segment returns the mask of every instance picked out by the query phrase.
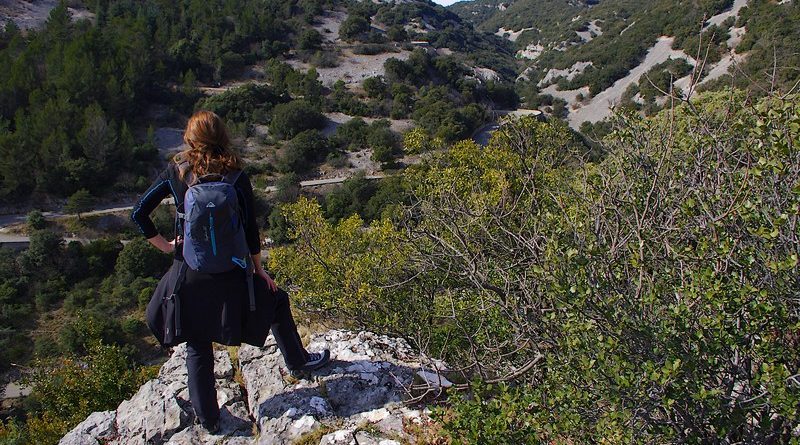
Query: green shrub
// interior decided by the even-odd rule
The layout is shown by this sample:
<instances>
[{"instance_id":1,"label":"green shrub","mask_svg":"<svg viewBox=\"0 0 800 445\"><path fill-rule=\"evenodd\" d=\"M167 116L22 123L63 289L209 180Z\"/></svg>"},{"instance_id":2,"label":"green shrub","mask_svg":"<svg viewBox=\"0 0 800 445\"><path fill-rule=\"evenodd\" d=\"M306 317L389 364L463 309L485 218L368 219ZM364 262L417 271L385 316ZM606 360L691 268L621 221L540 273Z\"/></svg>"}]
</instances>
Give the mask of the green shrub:
<instances>
[{"instance_id":1,"label":"green shrub","mask_svg":"<svg viewBox=\"0 0 800 445\"><path fill-rule=\"evenodd\" d=\"M800 321L795 302L799 265L796 226L800 221L800 146L800 100L772 97L750 104L744 94L728 92L706 95L649 119L619 117L614 130L603 142L606 152L599 160L563 122L524 118L498 129L487 147L461 141L404 175L413 198L407 207L367 226L355 215L331 224L314 202L303 200L284 209L295 244L273 250L271 265L299 288L293 296L306 313L408 338L427 354L459 365L464 380L514 380L509 386L475 388L464 401L457 401L441 420L455 443L791 443L800 417L800 353L796 334Z\"/></svg>"},{"instance_id":2,"label":"green shrub","mask_svg":"<svg viewBox=\"0 0 800 445\"><path fill-rule=\"evenodd\" d=\"M303 31L298 39L298 46L301 50L312 51L319 49L322 43L322 37L319 32L314 29L308 29Z\"/></svg>"},{"instance_id":3,"label":"green shrub","mask_svg":"<svg viewBox=\"0 0 800 445\"><path fill-rule=\"evenodd\" d=\"M324 118L320 112L306 100L296 100L288 103L275 106L269 128L271 133L280 138L286 139L290 139L302 132L307 130L320 129L324 126Z\"/></svg>"},{"instance_id":4,"label":"green shrub","mask_svg":"<svg viewBox=\"0 0 800 445\"><path fill-rule=\"evenodd\" d=\"M62 358L48 363L40 362L33 368L34 372L30 379L32 386L32 395L41 407L38 413L28 417L25 435L30 443L57 443L63 435L93 412L114 409L119 403L133 394L149 375L134 367L128 358L119 347L100 344L94 344L89 347L89 354L79 360L74 358Z\"/></svg>"},{"instance_id":5,"label":"green shrub","mask_svg":"<svg viewBox=\"0 0 800 445\"><path fill-rule=\"evenodd\" d=\"M164 254L153 247L144 239L140 237L133 240L126 244L120 253L115 266L117 281L120 285L124 286L129 285L134 279L147 277L160 278L171 264L171 259L170 255Z\"/></svg>"},{"instance_id":6,"label":"green shrub","mask_svg":"<svg viewBox=\"0 0 800 445\"><path fill-rule=\"evenodd\" d=\"M45 228L47 222L43 215L41 211L37 210L33 210L28 213L26 222L28 226L29 230L40 230Z\"/></svg>"},{"instance_id":7,"label":"green shrub","mask_svg":"<svg viewBox=\"0 0 800 445\"><path fill-rule=\"evenodd\" d=\"M350 14L341 25L339 31L339 37L343 40L349 41L357 38L362 34L370 30L370 23L369 18L359 15Z\"/></svg>"},{"instance_id":8,"label":"green shrub","mask_svg":"<svg viewBox=\"0 0 800 445\"><path fill-rule=\"evenodd\" d=\"M281 151L281 155L279 161L279 168L284 172L290 172L301 173L311 169L314 164L323 160L327 154L329 148L327 139L317 130L307 130L296 135Z\"/></svg>"},{"instance_id":9,"label":"green shrub","mask_svg":"<svg viewBox=\"0 0 800 445\"><path fill-rule=\"evenodd\" d=\"M331 138L331 142L334 146L352 151L355 151L364 148L366 144L366 138L369 126L362 118L357 117L346 122L337 127L336 131Z\"/></svg>"}]
</instances>

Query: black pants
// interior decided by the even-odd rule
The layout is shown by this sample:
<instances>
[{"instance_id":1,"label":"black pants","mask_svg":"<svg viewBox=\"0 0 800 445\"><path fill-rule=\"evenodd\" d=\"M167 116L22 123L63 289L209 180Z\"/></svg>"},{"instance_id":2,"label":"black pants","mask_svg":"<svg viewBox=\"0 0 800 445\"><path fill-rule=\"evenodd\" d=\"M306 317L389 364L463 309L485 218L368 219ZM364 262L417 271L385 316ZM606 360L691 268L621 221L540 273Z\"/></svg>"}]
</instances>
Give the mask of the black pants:
<instances>
[{"instance_id":1,"label":"black pants","mask_svg":"<svg viewBox=\"0 0 800 445\"><path fill-rule=\"evenodd\" d=\"M187 355L186 362L188 373L188 385L190 401L199 420L204 423L213 423L219 420L219 408L216 397L213 350L211 341L187 341ZM271 330L278 346L289 369L297 369L305 365L308 359L308 355L303 346L294 320L291 313L288 294L280 288L274 295L277 300Z\"/></svg>"}]
</instances>

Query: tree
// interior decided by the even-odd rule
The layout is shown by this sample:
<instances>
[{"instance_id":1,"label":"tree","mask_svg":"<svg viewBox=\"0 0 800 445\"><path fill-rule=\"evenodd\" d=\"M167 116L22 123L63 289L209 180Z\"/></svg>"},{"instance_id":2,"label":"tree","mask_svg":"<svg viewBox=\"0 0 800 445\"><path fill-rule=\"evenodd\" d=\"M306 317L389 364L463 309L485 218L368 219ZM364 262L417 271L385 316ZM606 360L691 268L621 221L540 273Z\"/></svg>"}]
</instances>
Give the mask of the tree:
<instances>
[{"instance_id":1,"label":"tree","mask_svg":"<svg viewBox=\"0 0 800 445\"><path fill-rule=\"evenodd\" d=\"M269 214L267 233L270 238L278 245L283 244L289 241L288 234L288 224L286 218L282 215L282 206L276 205Z\"/></svg>"},{"instance_id":2,"label":"tree","mask_svg":"<svg viewBox=\"0 0 800 445\"><path fill-rule=\"evenodd\" d=\"M63 240L62 236L49 230L37 230L30 234L30 241L28 249L18 257L18 262L23 272L28 274L37 273L44 281L59 270L58 266L63 248Z\"/></svg>"},{"instance_id":3,"label":"tree","mask_svg":"<svg viewBox=\"0 0 800 445\"><path fill-rule=\"evenodd\" d=\"M393 83L396 82L403 82L409 79L412 75L412 70L408 63L393 57L390 57L384 63L384 67L385 75L388 81Z\"/></svg>"},{"instance_id":4,"label":"tree","mask_svg":"<svg viewBox=\"0 0 800 445\"><path fill-rule=\"evenodd\" d=\"M163 253L154 248L145 240L141 236L127 243L119 254L116 264L115 269L117 280L119 284L124 286L130 284L134 279L139 278L151 277L156 278L161 277L170 265L170 256Z\"/></svg>"},{"instance_id":5,"label":"tree","mask_svg":"<svg viewBox=\"0 0 800 445\"><path fill-rule=\"evenodd\" d=\"M365 225L355 216L335 224L325 221L317 204L303 199L285 209L295 243L273 251L271 261L299 290L293 295L308 314L322 314L382 332L402 333L433 356L452 362L475 364L459 378L493 383L470 385L469 397L459 398L440 420L455 443L516 443L530 437L567 438L572 442L655 443L790 443L799 418L800 388L796 381L800 354L795 333L800 317L796 309L800 208L798 149L800 104L796 97L773 97L754 103L743 93L726 92L703 96L647 119L618 117L618 131L604 141L607 151L601 160L587 161L591 151L563 121L540 122L527 116L498 129L488 147L461 141L406 174L412 200L401 216Z\"/></svg>"},{"instance_id":6,"label":"tree","mask_svg":"<svg viewBox=\"0 0 800 445\"><path fill-rule=\"evenodd\" d=\"M29 229L36 230L40 230L45 228L47 222L43 215L41 211L37 210L33 210L28 213L26 221Z\"/></svg>"},{"instance_id":7,"label":"tree","mask_svg":"<svg viewBox=\"0 0 800 445\"><path fill-rule=\"evenodd\" d=\"M298 197L300 193L300 181L299 176L295 173L291 172L281 176L277 181L276 186L277 190L276 197L279 202L284 203L294 202Z\"/></svg>"},{"instance_id":8,"label":"tree","mask_svg":"<svg viewBox=\"0 0 800 445\"><path fill-rule=\"evenodd\" d=\"M107 122L103 111L99 104L95 103L87 108L85 112L84 125L78 137L86 157L90 162L92 168L97 176L102 179L106 173L107 163L111 161L117 140L116 130Z\"/></svg>"},{"instance_id":9,"label":"tree","mask_svg":"<svg viewBox=\"0 0 800 445\"><path fill-rule=\"evenodd\" d=\"M391 40L397 42L403 42L408 40L408 34L402 25L393 25L388 28L387 33L387 37Z\"/></svg>"},{"instance_id":10,"label":"tree","mask_svg":"<svg viewBox=\"0 0 800 445\"><path fill-rule=\"evenodd\" d=\"M343 40L350 41L355 39L360 35L369 31L370 29L370 20L362 15L356 14L349 14L347 18L342 23L339 30L339 37Z\"/></svg>"},{"instance_id":11,"label":"tree","mask_svg":"<svg viewBox=\"0 0 800 445\"><path fill-rule=\"evenodd\" d=\"M285 172L303 173L312 167L313 163L323 160L327 154L329 148L327 139L317 130L306 130L293 138L281 151L281 156L279 160L279 168Z\"/></svg>"},{"instance_id":12,"label":"tree","mask_svg":"<svg viewBox=\"0 0 800 445\"><path fill-rule=\"evenodd\" d=\"M369 97L378 99L382 99L385 95L387 91L387 86L384 82L382 76L375 76L373 77L369 77L364 80L362 84L363 87Z\"/></svg>"},{"instance_id":13,"label":"tree","mask_svg":"<svg viewBox=\"0 0 800 445\"><path fill-rule=\"evenodd\" d=\"M302 50L309 51L313 51L318 50L321 46L323 40L321 34L313 28L303 31L298 39L298 47Z\"/></svg>"},{"instance_id":14,"label":"tree","mask_svg":"<svg viewBox=\"0 0 800 445\"><path fill-rule=\"evenodd\" d=\"M382 125L380 121L376 121L371 127L367 137L366 143L373 151L372 159L378 162L385 163L391 162L397 153L398 149L398 136L392 132L385 121Z\"/></svg>"},{"instance_id":15,"label":"tree","mask_svg":"<svg viewBox=\"0 0 800 445\"><path fill-rule=\"evenodd\" d=\"M362 118L356 117L337 127L336 131L331 138L331 142L334 146L352 151L360 150L366 146L366 138L369 126Z\"/></svg>"},{"instance_id":16,"label":"tree","mask_svg":"<svg viewBox=\"0 0 800 445\"><path fill-rule=\"evenodd\" d=\"M32 368L34 371L31 377L32 389L32 396L41 406L40 413L29 417L27 423L27 435L31 443L56 443L73 426L81 421L92 412L112 409L135 392L148 376L137 369L119 346L107 345L98 342L89 346L88 355L79 359L70 357L56 360L52 363L41 362Z\"/></svg>"},{"instance_id":17,"label":"tree","mask_svg":"<svg viewBox=\"0 0 800 445\"><path fill-rule=\"evenodd\" d=\"M321 129L324 125L324 118L320 112L307 101L303 100L296 100L288 103L276 105L273 110L270 126L270 131L278 137L285 139L289 139L294 137L303 131L315 129Z\"/></svg>"},{"instance_id":18,"label":"tree","mask_svg":"<svg viewBox=\"0 0 800 445\"><path fill-rule=\"evenodd\" d=\"M81 218L81 213L85 212L91 209L95 201L95 199L87 189L80 189L69 197L64 208L65 211L69 213L77 214L79 221Z\"/></svg>"}]
</instances>

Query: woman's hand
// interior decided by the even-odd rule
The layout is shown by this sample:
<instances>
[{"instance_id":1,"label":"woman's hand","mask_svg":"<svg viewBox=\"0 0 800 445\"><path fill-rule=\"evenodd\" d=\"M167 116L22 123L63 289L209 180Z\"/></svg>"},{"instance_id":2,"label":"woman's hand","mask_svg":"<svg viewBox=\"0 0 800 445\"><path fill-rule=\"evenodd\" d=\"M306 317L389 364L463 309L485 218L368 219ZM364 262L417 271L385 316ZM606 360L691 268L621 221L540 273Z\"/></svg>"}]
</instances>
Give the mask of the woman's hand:
<instances>
[{"instance_id":1,"label":"woman's hand","mask_svg":"<svg viewBox=\"0 0 800 445\"><path fill-rule=\"evenodd\" d=\"M168 241L160 234L147 240L149 243L164 253L169 254L174 253L177 244L181 242L181 238L179 237L171 241Z\"/></svg>"},{"instance_id":2,"label":"woman's hand","mask_svg":"<svg viewBox=\"0 0 800 445\"><path fill-rule=\"evenodd\" d=\"M269 289L273 292L277 292L278 288L274 281L272 279L267 273L264 269L259 267L255 269L255 274L265 280Z\"/></svg>"}]
</instances>

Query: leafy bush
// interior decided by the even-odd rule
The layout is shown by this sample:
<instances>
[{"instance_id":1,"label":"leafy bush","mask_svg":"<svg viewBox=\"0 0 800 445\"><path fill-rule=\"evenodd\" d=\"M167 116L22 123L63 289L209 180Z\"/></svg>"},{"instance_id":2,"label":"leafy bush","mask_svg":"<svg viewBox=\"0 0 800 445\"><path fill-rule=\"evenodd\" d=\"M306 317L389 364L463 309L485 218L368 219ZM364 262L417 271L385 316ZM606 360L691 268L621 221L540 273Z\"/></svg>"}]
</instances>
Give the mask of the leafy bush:
<instances>
[{"instance_id":1,"label":"leafy bush","mask_svg":"<svg viewBox=\"0 0 800 445\"><path fill-rule=\"evenodd\" d=\"M297 286L296 301L308 312L408 338L428 354L459 364L464 380L516 381L508 386L477 389L442 419L456 443L719 443L788 443L800 418L800 352L797 335L800 318L795 302L799 266L796 229L800 213L800 103L795 96L748 103L745 95L728 92L705 96L649 119L623 118L604 144L608 152L597 162L586 161L591 153L563 123L524 118L497 131L487 148L463 141L405 174L414 200L403 211L364 227L361 218L351 216L334 225L325 220L317 204L304 199L284 210L295 245L276 249L270 261Z\"/></svg>"},{"instance_id":2,"label":"leafy bush","mask_svg":"<svg viewBox=\"0 0 800 445\"><path fill-rule=\"evenodd\" d=\"M266 122L268 114L276 104L284 101L270 86L252 83L238 87L233 88L222 93L201 99L196 105L195 109L203 109L215 112L230 124L243 124L247 125Z\"/></svg>"},{"instance_id":3,"label":"leafy bush","mask_svg":"<svg viewBox=\"0 0 800 445\"><path fill-rule=\"evenodd\" d=\"M301 173L310 169L314 164L323 160L327 154L329 149L327 140L319 131L313 130L307 130L294 137L281 151L281 156L279 160L279 168L284 172L290 172Z\"/></svg>"},{"instance_id":4,"label":"leafy bush","mask_svg":"<svg viewBox=\"0 0 800 445\"><path fill-rule=\"evenodd\" d=\"M288 103L275 106L270 126L270 131L278 137L285 139L290 139L307 130L320 129L324 126L324 118L320 112L308 102L304 100L296 100Z\"/></svg>"},{"instance_id":5,"label":"leafy bush","mask_svg":"<svg viewBox=\"0 0 800 445\"><path fill-rule=\"evenodd\" d=\"M41 362L37 364L31 377L32 389L32 396L41 407L38 414L28 417L26 435L29 443L56 443L72 427L84 419L92 412L113 409L122 401L132 395L151 374L133 366L129 359L119 347L96 343L89 348L89 355L79 360L72 358L66 358L47 363Z\"/></svg>"},{"instance_id":6,"label":"leafy bush","mask_svg":"<svg viewBox=\"0 0 800 445\"><path fill-rule=\"evenodd\" d=\"M319 32L314 29L308 29L303 31L298 39L298 47L302 50L308 51L312 51L316 50L320 48L323 40Z\"/></svg>"},{"instance_id":7,"label":"leafy bush","mask_svg":"<svg viewBox=\"0 0 800 445\"><path fill-rule=\"evenodd\" d=\"M350 41L356 39L362 34L368 32L370 29L370 22L369 18L358 14L350 14L341 25L339 31L339 37L343 40Z\"/></svg>"},{"instance_id":8,"label":"leafy bush","mask_svg":"<svg viewBox=\"0 0 800 445\"><path fill-rule=\"evenodd\" d=\"M354 54L367 55L375 55L390 52L394 50L393 46L382 43L366 43L355 46L352 50Z\"/></svg>"},{"instance_id":9,"label":"leafy bush","mask_svg":"<svg viewBox=\"0 0 800 445\"><path fill-rule=\"evenodd\" d=\"M354 118L337 127L336 131L331 138L331 143L335 146L341 148L345 148L350 151L355 151L365 147L366 143L366 138L369 126L362 118Z\"/></svg>"},{"instance_id":10,"label":"leafy bush","mask_svg":"<svg viewBox=\"0 0 800 445\"><path fill-rule=\"evenodd\" d=\"M135 278L156 277L160 278L171 264L171 256L164 254L153 247L144 239L140 237L127 243L119 254L117 260L115 269L118 282L123 285L129 285Z\"/></svg>"},{"instance_id":11,"label":"leafy bush","mask_svg":"<svg viewBox=\"0 0 800 445\"><path fill-rule=\"evenodd\" d=\"M353 215L358 215L367 223L380 218L384 213L388 215L393 212L396 206L406 201L406 195L407 191L404 187L401 179L394 177L385 178L378 181L365 179L361 174L345 181L342 185L327 195L325 201L325 218L334 223Z\"/></svg>"},{"instance_id":12,"label":"leafy bush","mask_svg":"<svg viewBox=\"0 0 800 445\"><path fill-rule=\"evenodd\" d=\"M381 76L367 77L362 83L363 88L369 97L373 98L382 99L387 92L387 86L384 82Z\"/></svg>"},{"instance_id":13,"label":"leafy bush","mask_svg":"<svg viewBox=\"0 0 800 445\"><path fill-rule=\"evenodd\" d=\"M350 115L363 116L367 116L371 113L369 107L358 99L355 94L348 91L343 81L339 80L334 85L331 93L328 98L328 107L330 111L338 111Z\"/></svg>"},{"instance_id":14,"label":"leafy bush","mask_svg":"<svg viewBox=\"0 0 800 445\"><path fill-rule=\"evenodd\" d=\"M403 42L408 40L408 34L405 29L401 26L397 25L391 25L387 30L387 37L391 40L395 42Z\"/></svg>"},{"instance_id":15,"label":"leafy bush","mask_svg":"<svg viewBox=\"0 0 800 445\"><path fill-rule=\"evenodd\" d=\"M37 210L33 210L28 213L26 221L28 226L29 230L40 230L45 228L47 222L43 215L41 211Z\"/></svg>"}]
</instances>

